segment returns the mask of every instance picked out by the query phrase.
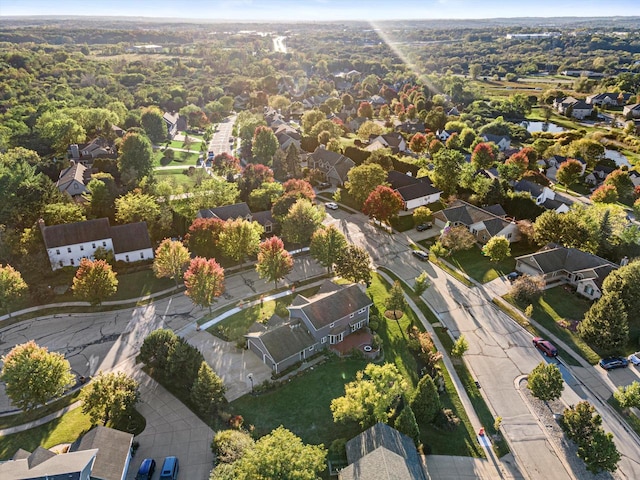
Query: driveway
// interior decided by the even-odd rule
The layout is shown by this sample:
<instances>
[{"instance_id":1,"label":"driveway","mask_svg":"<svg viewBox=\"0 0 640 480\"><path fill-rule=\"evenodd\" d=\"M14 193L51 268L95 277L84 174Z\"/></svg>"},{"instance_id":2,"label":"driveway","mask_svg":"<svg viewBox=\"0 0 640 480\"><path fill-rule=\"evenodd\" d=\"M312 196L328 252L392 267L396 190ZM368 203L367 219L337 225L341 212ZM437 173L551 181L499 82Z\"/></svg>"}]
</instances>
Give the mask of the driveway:
<instances>
[{"instance_id":1,"label":"driveway","mask_svg":"<svg viewBox=\"0 0 640 480\"><path fill-rule=\"evenodd\" d=\"M214 133L209 146L209 151L213 151L215 155L225 152L229 153L233 155L232 148L235 144L229 140L232 136L233 126L235 122L236 116L234 115L228 117L218 124L217 129Z\"/></svg>"}]
</instances>

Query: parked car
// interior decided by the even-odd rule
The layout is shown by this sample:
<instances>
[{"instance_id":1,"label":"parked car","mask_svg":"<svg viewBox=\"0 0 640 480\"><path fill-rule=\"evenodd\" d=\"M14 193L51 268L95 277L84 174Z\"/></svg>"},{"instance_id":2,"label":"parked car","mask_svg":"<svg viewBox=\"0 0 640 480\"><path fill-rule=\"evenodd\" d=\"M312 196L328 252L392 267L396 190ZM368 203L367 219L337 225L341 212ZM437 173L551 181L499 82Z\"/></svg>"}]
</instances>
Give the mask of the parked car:
<instances>
[{"instance_id":1,"label":"parked car","mask_svg":"<svg viewBox=\"0 0 640 480\"><path fill-rule=\"evenodd\" d=\"M533 340L533 345L540 351L548 357L557 357L558 352L555 346L548 341L543 339L539 337L535 337Z\"/></svg>"},{"instance_id":2,"label":"parked car","mask_svg":"<svg viewBox=\"0 0 640 480\"><path fill-rule=\"evenodd\" d=\"M318 184L318 189L326 189L331 187L331 183L327 182L323 182Z\"/></svg>"},{"instance_id":3,"label":"parked car","mask_svg":"<svg viewBox=\"0 0 640 480\"><path fill-rule=\"evenodd\" d=\"M427 223L420 224L416 226L416 230L420 232L423 231L430 229L434 226L433 225L431 222L425 222Z\"/></svg>"},{"instance_id":4,"label":"parked car","mask_svg":"<svg viewBox=\"0 0 640 480\"><path fill-rule=\"evenodd\" d=\"M156 467L156 463L154 459L148 458L143 460L139 468L136 478L136 480L151 480Z\"/></svg>"},{"instance_id":5,"label":"parked car","mask_svg":"<svg viewBox=\"0 0 640 480\"><path fill-rule=\"evenodd\" d=\"M506 275L506 279L511 283L512 283L518 278L522 275L520 272L515 271Z\"/></svg>"},{"instance_id":6,"label":"parked car","mask_svg":"<svg viewBox=\"0 0 640 480\"><path fill-rule=\"evenodd\" d=\"M618 368L623 368L627 367L629 363L627 359L623 357L607 357L609 358L604 358L600 360L599 364L602 368L606 370L610 370Z\"/></svg>"},{"instance_id":7,"label":"parked car","mask_svg":"<svg viewBox=\"0 0 640 480\"><path fill-rule=\"evenodd\" d=\"M640 365L640 352L635 352L628 357L628 361L632 363L634 365Z\"/></svg>"},{"instance_id":8,"label":"parked car","mask_svg":"<svg viewBox=\"0 0 640 480\"><path fill-rule=\"evenodd\" d=\"M413 249L412 254L422 261L428 261L429 257L428 253L425 252L421 250L414 250Z\"/></svg>"},{"instance_id":9,"label":"parked car","mask_svg":"<svg viewBox=\"0 0 640 480\"><path fill-rule=\"evenodd\" d=\"M326 204L325 202L325 207L332 210L338 210L339 208L338 204L334 202L327 202Z\"/></svg>"},{"instance_id":10,"label":"parked car","mask_svg":"<svg viewBox=\"0 0 640 480\"><path fill-rule=\"evenodd\" d=\"M165 458L163 463L159 480L176 480L178 475L179 467L179 463L177 457L173 456L170 456Z\"/></svg>"}]
</instances>

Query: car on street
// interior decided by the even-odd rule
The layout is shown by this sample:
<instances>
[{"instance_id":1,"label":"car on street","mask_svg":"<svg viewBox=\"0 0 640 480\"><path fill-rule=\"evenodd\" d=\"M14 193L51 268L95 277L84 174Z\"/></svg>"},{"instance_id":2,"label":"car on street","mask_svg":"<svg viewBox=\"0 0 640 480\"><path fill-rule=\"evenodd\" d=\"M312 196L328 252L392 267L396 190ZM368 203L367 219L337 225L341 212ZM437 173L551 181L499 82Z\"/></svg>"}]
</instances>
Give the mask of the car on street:
<instances>
[{"instance_id":1,"label":"car on street","mask_svg":"<svg viewBox=\"0 0 640 480\"><path fill-rule=\"evenodd\" d=\"M603 369L608 370L627 367L629 363L627 359L623 357L607 357L609 358L604 358L600 360L599 364Z\"/></svg>"},{"instance_id":2,"label":"car on street","mask_svg":"<svg viewBox=\"0 0 640 480\"><path fill-rule=\"evenodd\" d=\"M512 283L518 278L522 275L520 272L515 271L506 275L506 279L511 283Z\"/></svg>"},{"instance_id":3,"label":"car on street","mask_svg":"<svg viewBox=\"0 0 640 480\"><path fill-rule=\"evenodd\" d=\"M416 226L416 230L420 232L433 228L433 224L430 222L425 222L427 223L420 224Z\"/></svg>"},{"instance_id":4,"label":"car on street","mask_svg":"<svg viewBox=\"0 0 640 480\"><path fill-rule=\"evenodd\" d=\"M556 357L558 353L557 348L550 342L539 337L535 337L533 340L533 345L541 352L548 357Z\"/></svg>"},{"instance_id":5,"label":"car on street","mask_svg":"<svg viewBox=\"0 0 640 480\"><path fill-rule=\"evenodd\" d=\"M331 210L338 210L339 208L338 204L334 202L327 202L326 204L325 202L325 207Z\"/></svg>"},{"instance_id":6,"label":"car on street","mask_svg":"<svg viewBox=\"0 0 640 480\"><path fill-rule=\"evenodd\" d=\"M628 361L634 365L640 365L640 352L635 352L628 357Z\"/></svg>"},{"instance_id":7,"label":"car on street","mask_svg":"<svg viewBox=\"0 0 640 480\"><path fill-rule=\"evenodd\" d=\"M423 251L424 250L413 250L412 253L415 256L420 260L423 261L428 261L429 257L428 253Z\"/></svg>"},{"instance_id":8,"label":"car on street","mask_svg":"<svg viewBox=\"0 0 640 480\"><path fill-rule=\"evenodd\" d=\"M151 480L156 467L156 463L154 459L146 458L142 462L139 468L138 472L136 476L136 480Z\"/></svg>"}]
</instances>

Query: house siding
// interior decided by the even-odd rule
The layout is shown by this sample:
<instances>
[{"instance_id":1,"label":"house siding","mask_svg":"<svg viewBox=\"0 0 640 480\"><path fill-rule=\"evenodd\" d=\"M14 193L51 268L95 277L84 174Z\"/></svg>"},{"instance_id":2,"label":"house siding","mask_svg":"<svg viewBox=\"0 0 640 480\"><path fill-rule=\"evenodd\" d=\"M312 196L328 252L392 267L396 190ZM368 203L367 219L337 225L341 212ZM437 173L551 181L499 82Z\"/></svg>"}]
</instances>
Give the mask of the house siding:
<instances>
[{"instance_id":1,"label":"house siding","mask_svg":"<svg viewBox=\"0 0 640 480\"><path fill-rule=\"evenodd\" d=\"M106 238L94 241L62 246L55 248L48 248L47 252L51 263L52 271L67 266L78 266L80 262L83 258L93 258L96 250L101 247L107 250L114 250L111 238Z\"/></svg>"},{"instance_id":2,"label":"house siding","mask_svg":"<svg viewBox=\"0 0 640 480\"><path fill-rule=\"evenodd\" d=\"M154 258L154 253L152 248L146 248L148 249L134 250L136 251L125 252L119 253L115 255L115 261L133 262L145 260Z\"/></svg>"},{"instance_id":3,"label":"house siding","mask_svg":"<svg viewBox=\"0 0 640 480\"><path fill-rule=\"evenodd\" d=\"M441 192L438 192L433 194L415 199L410 200L405 203L405 210L412 210L416 208L434 203L440 200Z\"/></svg>"}]
</instances>

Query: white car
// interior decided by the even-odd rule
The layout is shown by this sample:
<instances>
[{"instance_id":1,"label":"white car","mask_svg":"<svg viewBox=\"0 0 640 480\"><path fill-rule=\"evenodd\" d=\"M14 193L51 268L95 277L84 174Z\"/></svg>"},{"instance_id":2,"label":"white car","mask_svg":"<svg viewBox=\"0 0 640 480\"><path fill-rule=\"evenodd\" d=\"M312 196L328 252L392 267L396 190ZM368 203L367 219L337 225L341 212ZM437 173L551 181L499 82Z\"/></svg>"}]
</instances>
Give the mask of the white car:
<instances>
[{"instance_id":1,"label":"white car","mask_svg":"<svg viewBox=\"0 0 640 480\"><path fill-rule=\"evenodd\" d=\"M630 362L635 365L640 365L640 352L635 352L628 357L629 362Z\"/></svg>"},{"instance_id":2,"label":"white car","mask_svg":"<svg viewBox=\"0 0 640 480\"><path fill-rule=\"evenodd\" d=\"M334 202L327 202L326 204L325 202L325 207L332 210L338 210L339 208L338 204Z\"/></svg>"}]
</instances>

